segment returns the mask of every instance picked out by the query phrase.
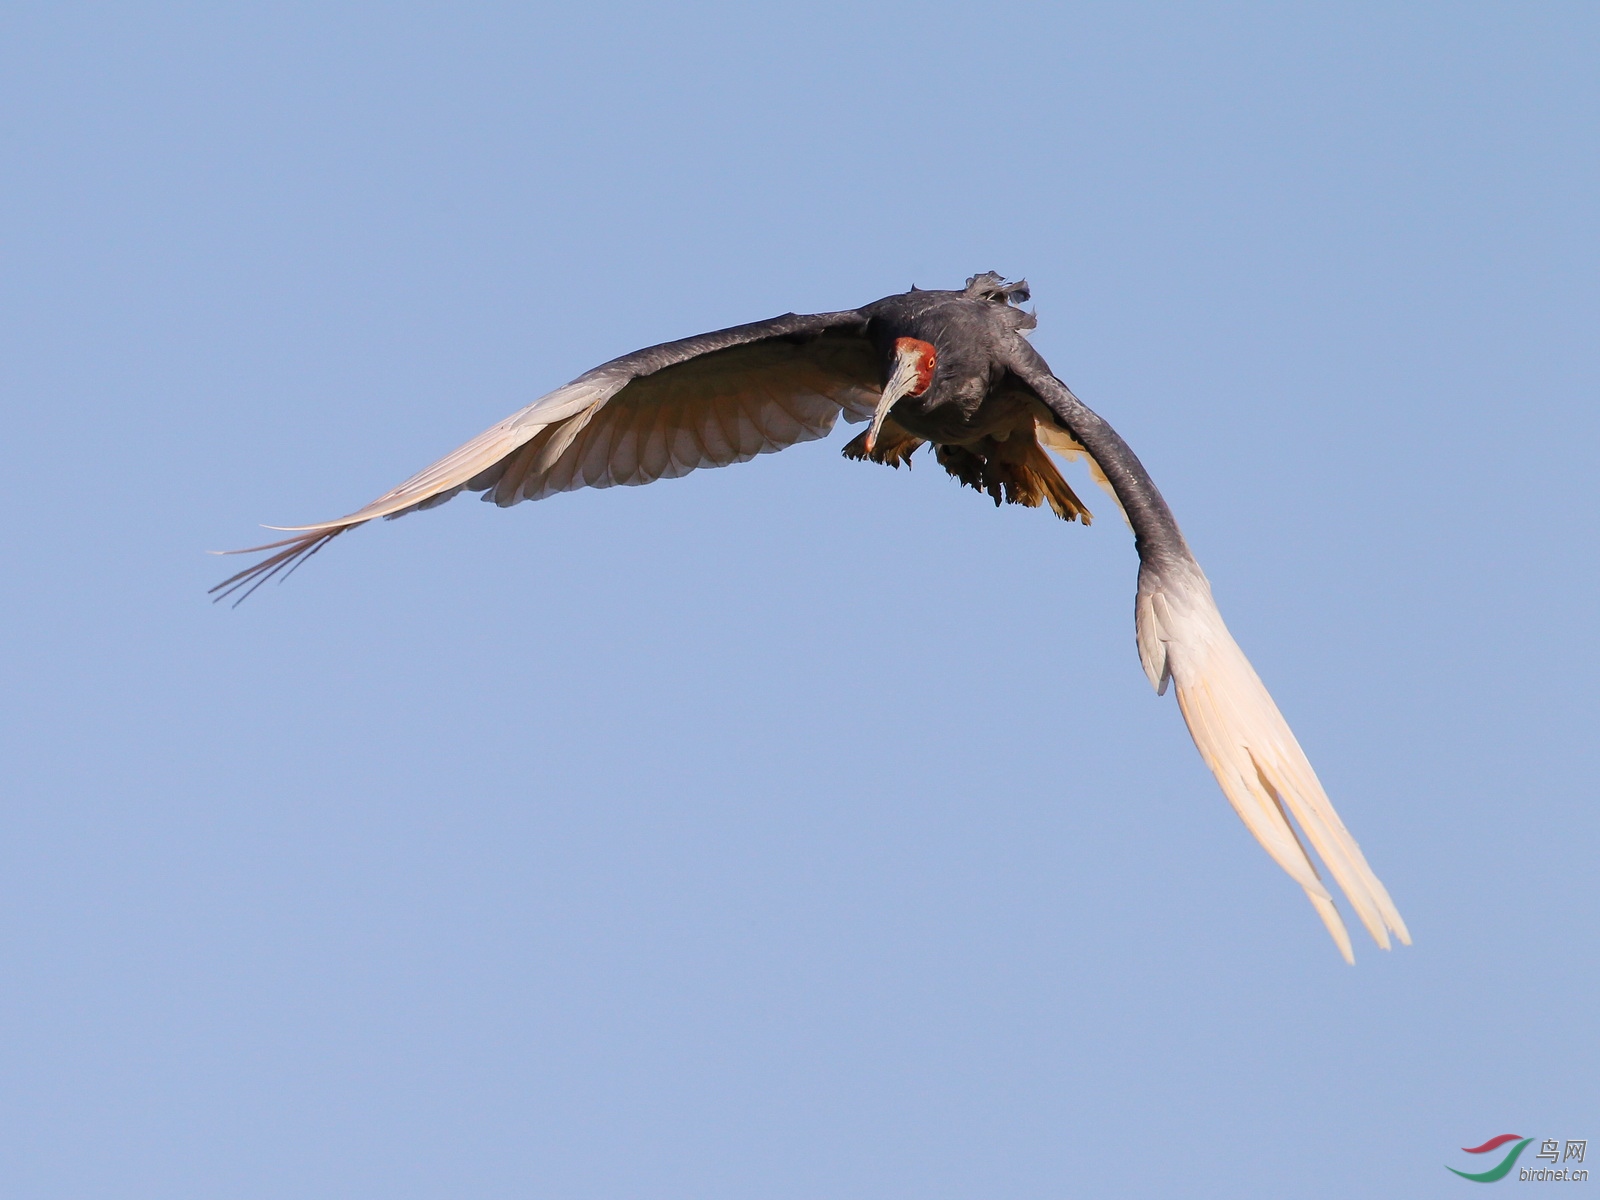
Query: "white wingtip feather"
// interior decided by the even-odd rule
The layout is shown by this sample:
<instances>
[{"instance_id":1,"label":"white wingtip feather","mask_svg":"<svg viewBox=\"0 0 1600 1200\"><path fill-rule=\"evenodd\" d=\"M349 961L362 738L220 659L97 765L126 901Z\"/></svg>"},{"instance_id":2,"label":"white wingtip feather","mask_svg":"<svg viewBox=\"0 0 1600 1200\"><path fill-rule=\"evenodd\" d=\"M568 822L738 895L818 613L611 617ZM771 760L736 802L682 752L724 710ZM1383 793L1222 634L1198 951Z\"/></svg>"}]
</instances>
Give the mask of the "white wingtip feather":
<instances>
[{"instance_id":1,"label":"white wingtip feather","mask_svg":"<svg viewBox=\"0 0 1600 1200\"><path fill-rule=\"evenodd\" d=\"M1259 677L1227 629L1199 567L1161 570L1160 579L1141 580L1136 616L1140 656L1153 685L1162 692L1169 677L1175 683L1179 706L1200 754L1246 826L1278 864L1302 886L1347 961L1354 961L1348 933L1290 818L1297 823L1369 933L1381 947L1388 950L1390 932L1407 945L1410 937L1394 904L1335 811L1298 742Z\"/></svg>"}]
</instances>

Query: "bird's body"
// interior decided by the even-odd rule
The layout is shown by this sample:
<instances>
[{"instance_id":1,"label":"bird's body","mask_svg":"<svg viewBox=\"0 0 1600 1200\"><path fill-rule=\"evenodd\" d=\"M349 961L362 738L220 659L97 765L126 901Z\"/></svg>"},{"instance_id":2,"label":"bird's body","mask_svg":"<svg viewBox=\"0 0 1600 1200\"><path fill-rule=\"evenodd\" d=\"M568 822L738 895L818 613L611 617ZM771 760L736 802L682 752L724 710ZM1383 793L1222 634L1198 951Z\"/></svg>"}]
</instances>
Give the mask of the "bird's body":
<instances>
[{"instance_id":1,"label":"bird's body","mask_svg":"<svg viewBox=\"0 0 1600 1200\"><path fill-rule=\"evenodd\" d=\"M1035 326L1034 318L1010 304L948 292L915 291L885 299L861 310L869 316L868 332L885 363L893 357L895 343L902 337L929 343L937 349L937 368L926 390L896 403L893 416L900 425L916 435L938 444L967 444L987 436L1002 436L1019 429L1030 416L1024 395L1001 387L1008 369L1006 352L1012 340Z\"/></svg>"},{"instance_id":2,"label":"bird's body","mask_svg":"<svg viewBox=\"0 0 1600 1200\"><path fill-rule=\"evenodd\" d=\"M290 530L295 536L255 550L276 552L217 586L221 596L248 592L358 524L434 506L467 489L503 506L580 487L637 484L739 461L827 434L839 415L871 426L844 447L845 455L899 466L926 442L949 474L1000 501L1049 506L1065 520L1091 518L1046 451L1086 461L1092 475L1116 500L1134 533L1140 564L1135 611L1139 657L1158 692L1173 682L1190 733L1236 811L1273 858L1304 888L1347 960L1352 952L1343 923L1294 826L1310 842L1375 940L1387 949L1389 932L1410 941L1397 911L1335 812L1291 731L1221 620L1207 581L1158 489L1126 443L1066 387L1025 339L1036 320L1015 305L1029 297L1025 284L1008 284L993 272L973 277L962 290L905 292L853 310L807 316L794 314L651 347L604 364L531 404L359 511L335 521Z\"/></svg>"}]
</instances>

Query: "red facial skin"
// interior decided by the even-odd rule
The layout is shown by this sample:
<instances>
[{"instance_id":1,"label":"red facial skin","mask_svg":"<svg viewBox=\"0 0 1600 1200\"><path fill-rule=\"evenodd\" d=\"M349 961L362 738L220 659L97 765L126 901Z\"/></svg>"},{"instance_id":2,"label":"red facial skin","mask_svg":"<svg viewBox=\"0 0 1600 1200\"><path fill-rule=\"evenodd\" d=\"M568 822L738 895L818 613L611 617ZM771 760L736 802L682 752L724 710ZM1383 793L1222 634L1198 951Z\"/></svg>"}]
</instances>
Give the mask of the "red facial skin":
<instances>
[{"instance_id":1,"label":"red facial skin","mask_svg":"<svg viewBox=\"0 0 1600 1200\"><path fill-rule=\"evenodd\" d=\"M915 388L907 394L914 396L921 395L930 385L937 361L937 352L933 344L913 338L903 337L896 340L895 348L898 355L915 354L918 374Z\"/></svg>"}]
</instances>

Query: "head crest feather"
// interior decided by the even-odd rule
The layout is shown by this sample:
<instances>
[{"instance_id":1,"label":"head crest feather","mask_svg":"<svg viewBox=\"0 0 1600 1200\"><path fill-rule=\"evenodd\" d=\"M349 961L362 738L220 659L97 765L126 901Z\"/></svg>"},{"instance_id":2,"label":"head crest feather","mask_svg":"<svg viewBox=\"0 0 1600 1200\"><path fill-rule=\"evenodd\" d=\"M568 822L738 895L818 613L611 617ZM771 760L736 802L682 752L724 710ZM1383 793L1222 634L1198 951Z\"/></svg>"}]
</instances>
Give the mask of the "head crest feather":
<instances>
[{"instance_id":1,"label":"head crest feather","mask_svg":"<svg viewBox=\"0 0 1600 1200\"><path fill-rule=\"evenodd\" d=\"M1003 303L1020 304L1030 299L1031 292L1026 281L1007 282L998 272L991 271L969 277L966 283L964 295L971 298L998 301Z\"/></svg>"}]
</instances>

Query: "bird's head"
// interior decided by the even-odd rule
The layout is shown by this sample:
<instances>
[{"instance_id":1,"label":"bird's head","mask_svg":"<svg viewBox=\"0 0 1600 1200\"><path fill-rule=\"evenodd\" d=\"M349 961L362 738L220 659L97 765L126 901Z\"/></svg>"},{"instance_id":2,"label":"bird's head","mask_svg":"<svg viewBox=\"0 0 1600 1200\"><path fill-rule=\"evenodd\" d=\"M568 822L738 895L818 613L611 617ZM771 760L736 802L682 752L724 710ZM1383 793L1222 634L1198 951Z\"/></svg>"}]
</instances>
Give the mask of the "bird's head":
<instances>
[{"instance_id":1,"label":"bird's head","mask_svg":"<svg viewBox=\"0 0 1600 1200\"><path fill-rule=\"evenodd\" d=\"M922 395L930 387L937 363L937 350L931 343L910 337L901 337L894 342L894 355L888 380L884 386L865 440L867 454L872 452L883 423L894 404L904 397Z\"/></svg>"}]
</instances>

